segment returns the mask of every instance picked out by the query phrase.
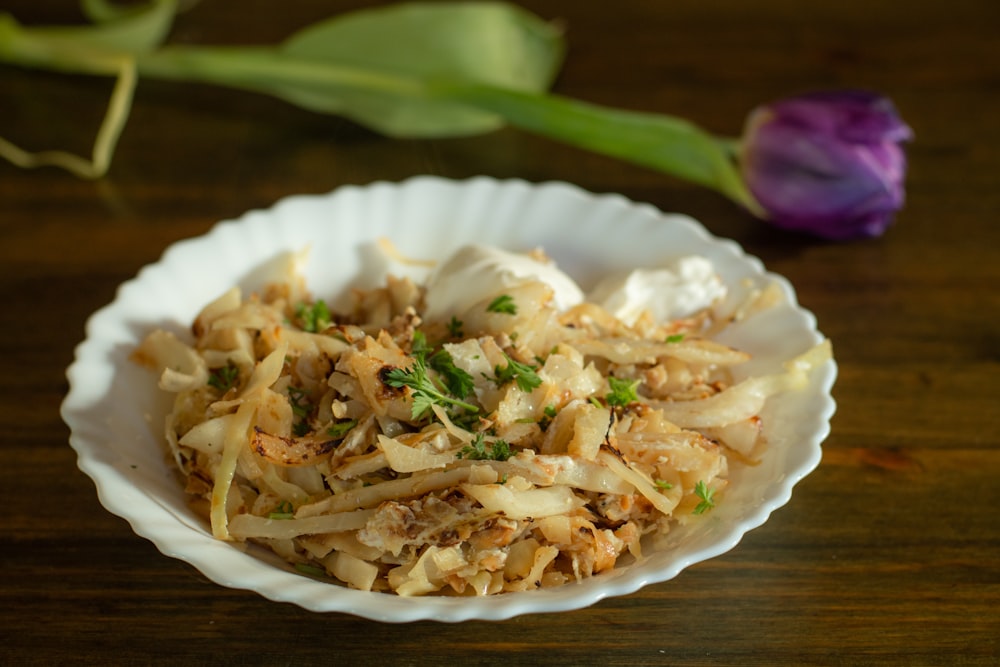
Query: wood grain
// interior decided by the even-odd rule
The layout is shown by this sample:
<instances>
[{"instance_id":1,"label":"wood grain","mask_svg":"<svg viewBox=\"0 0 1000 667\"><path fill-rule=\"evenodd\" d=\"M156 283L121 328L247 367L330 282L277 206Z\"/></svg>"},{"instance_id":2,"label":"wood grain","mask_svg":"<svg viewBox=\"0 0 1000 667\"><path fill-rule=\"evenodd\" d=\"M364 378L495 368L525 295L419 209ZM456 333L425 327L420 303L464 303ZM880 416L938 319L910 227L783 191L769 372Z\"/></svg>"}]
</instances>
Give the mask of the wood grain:
<instances>
[{"instance_id":1,"label":"wood grain","mask_svg":"<svg viewBox=\"0 0 1000 667\"><path fill-rule=\"evenodd\" d=\"M355 126L248 94L152 81L141 83L112 171L99 182L82 181L52 169L25 171L0 163L0 345L5 353L0 376L0 484L4 506L0 546L0 664L460 664L602 665L791 664L997 664L1000 656L1000 261L1000 87L998 83L1000 6L991 0L901 3L765 0L579 2L530 0L523 5L564 25L571 48L556 90L574 97L629 108L677 113L735 137L749 108L776 96L818 87L872 87L891 95L914 130L907 205L895 226L881 239L847 244L823 243L767 228L708 191L511 130L461 140L391 141ZM728 554L690 568L675 579L583 610L486 623L386 625L337 614L320 615L213 584L188 565L164 556L100 506L92 482L78 470L57 410L67 388L64 374L89 314L112 300L115 289L173 242L284 196L425 173L461 178L480 174L571 182L694 215L716 234L732 238L791 281L834 345L841 371L835 392L839 407L820 467L797 487L791 502ZM0 135L37 149L63 145L86 151L100 117L107 82L36 73L0 67ZM202 43L271 42L318 18L365 4L347 1L272 3L261 0L200 2L178 19L173 40ZM78 21L74 1L7 0L3 6L25 23Z\"/></svg>"}]
</instances>

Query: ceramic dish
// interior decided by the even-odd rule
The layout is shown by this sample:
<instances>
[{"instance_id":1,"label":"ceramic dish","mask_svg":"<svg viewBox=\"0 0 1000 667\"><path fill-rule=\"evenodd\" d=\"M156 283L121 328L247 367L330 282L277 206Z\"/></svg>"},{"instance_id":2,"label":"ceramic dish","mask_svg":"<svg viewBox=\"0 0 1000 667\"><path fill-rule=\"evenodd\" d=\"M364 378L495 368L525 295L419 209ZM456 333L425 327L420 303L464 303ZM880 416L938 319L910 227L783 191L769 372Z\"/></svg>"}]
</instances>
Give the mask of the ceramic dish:
<instances>
[{"instance_id":1,"label":"ceramic dish","mask_svg":"<svg viewBox=\"0 0 1000 667\"><path fill-rule=\"evenodd\" d=\"M813 316L798 306L791 286L733 243L712 237L696 222L612 195L594 195L564 183L533 184L480 178L459 182L422 176L399 184L379 183L364 187L345 187L327 195L289 197L268 210L249 212L237 220L221 222L206 235L172 245L161 259L121 286L113 302L93 315L68 373L70 390L61 408L81 469L94 480L102 504L167 555L190 563L213 581L320 612L345 612L381 621L505 619L519 614L571 610L670 579L688 566L726 552L789 500L794 485L817 466L835 405L830 393L837 371L832 360L812 373L812 383L805 391L772 397L764 414L770 447L761 465L734 470L725 499L703 520L671 533L671 547L646 555L643 560L581 582L551 589L481 598L405 597L352 590L302 576L271 554L254 548L243 550L212 538L207 525L188 508L182 488L163 453L162 426L170 398L158 390L153 375L128 361L128 354L149 330L163 327L184 335L199 309L235 283L249 291L267 281L279 254L311 248L305 275L313 295L329 298L352 286L370 287L380 283L387 271L422 278L427 270L397 264L378 250L377 239L384 236L408 257L434 259L471 240L520 251L540 246L586 289L602 276L616 270L657 265L683 253L709 257L730 286L778 284L788 303L751 317L728 331L725 341L755 355L741 372L755 374L779 371L783 362L822 340Z\"/></svg>"}]
</instances>

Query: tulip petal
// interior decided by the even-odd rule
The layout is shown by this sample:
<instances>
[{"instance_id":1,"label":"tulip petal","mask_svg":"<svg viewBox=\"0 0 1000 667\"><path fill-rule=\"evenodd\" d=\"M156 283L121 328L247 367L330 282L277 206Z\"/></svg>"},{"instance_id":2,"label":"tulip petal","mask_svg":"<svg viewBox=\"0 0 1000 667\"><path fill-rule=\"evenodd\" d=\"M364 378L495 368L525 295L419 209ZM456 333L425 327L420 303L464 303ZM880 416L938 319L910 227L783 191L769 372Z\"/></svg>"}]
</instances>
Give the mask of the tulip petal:
<instances>
[{"instance_id":1,"label":"tulip petal","mask_svg":"<svg viewBox=\"0 0 1000 667\"><path fill-rule=\"evenodd\" d=\"M750 115L744 135L742 170L748 186L775 225L838 240L879 235L891 224L895 213L903 204L906 161L900 142L910 139L913 133L900 119L892 103L886 98L862 91L841 91L834 93L817 93L786 99L756 110Z\"/></svg>"}]
</instances>

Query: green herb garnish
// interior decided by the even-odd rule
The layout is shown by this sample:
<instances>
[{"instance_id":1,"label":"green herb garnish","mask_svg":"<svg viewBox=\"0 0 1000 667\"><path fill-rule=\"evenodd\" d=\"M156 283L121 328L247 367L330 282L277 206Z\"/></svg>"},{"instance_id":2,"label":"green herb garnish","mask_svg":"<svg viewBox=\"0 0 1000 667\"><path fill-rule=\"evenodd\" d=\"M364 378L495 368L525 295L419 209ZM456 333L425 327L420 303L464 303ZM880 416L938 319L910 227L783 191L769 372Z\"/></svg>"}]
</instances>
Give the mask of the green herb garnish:
<instances>
[{"instance_id":1,"label":"green herb garnish","mask_svg":"<svg viewBox=\"0 0 1000 667\"><path fill-rule=\"evenodd\" d=\"M673 488L673 484L659 479L655 479L657 480L653 480L654 484L658 489L663 490L669 490Z\"/></svg>"},{"instance_id":2,"label":"green herb garnish","mask_svg":"<svg viewBox=\"0 0 1000 667\"><path fill-rule=\"evenodd\" d=\"M211 370L207 381L209 385L218 390L224 394L235 385L239 377L239 369L230 359L226 366L216 369Z\"/></svg>"},{"instance_id":3,"label":"green herb garnish","mask_svg":"<svg viewBox=\"0 0 1000 667\"><path fill-rule=\"evenodd\" d=\"M319 578L327 579L329 578L325 570L319 567L300 563L296 563L294 566L297 571L308 576Z\"/></svg>"},{"instance_id":4,"label":"green herb garnish","mask_svg":"<svg viewBox=\"0 0 1000 667\"><path fill-rule=\"evenodd\" d=\"M557 414L557 408L553 405L549 405L544 408L543 412L543 416L538 422L538 426L542 431L546 431Z\"/></svg>"},{"instance_id":5,"label":"green herb garnish","mask_svg":"<svg viewBox=\"0 0 1000 667\"><path fill-rule=\"evenodd\" d=\"M472 394L474 389L474 381L471 375L463 369L456 366L450 353L445 350L440 350L430 357L428 361L430 367L438 373L450 393L460 399L464 399Z\"/></svg>"},{"instance_id":6,"label":"green herb garnish","mask_svg":"<svg viewBox=\"0 0 1000 667\"><path fill-rule=\"evenodd\" d=\"M450 336L453 338L463 338L463 322L454 316L452 316L450 320L446 325Z\"/></svg>"},{"instance_id":7,"label":"green herb garnish","mask_svg":"<svg viewBox=\"0 0 1000 667\"><path fill-rule=\"evenodd\" d=\"M496 313L500 313L513 315L517 315L517 307L512 296L506 294L496 297L487 307L487 311Z\"/></svg>"},{"instance_id":8,"label":"green herb garnish","mask_svg":"<svg viewBox=\"0 0 1000 667\"><path fill-rule=\"evenodd\" d=\"M665 342L668 343L678 343L684 340L686 334L681 333L677 334L673 334L666 337Z\"/></svg>"},{"instance_id":9,"label":"green herb garnish","mask_svg":"<svg viewBox=\"0 0 1000 667\"><path fill-rule=\"evenodd\" d=\"M292 426L293 435L301 437L309 433L311 429L308 419L312 411L312 407L308 400L308 392L301 388L290 385L287 389L289 400L293 415L299 419Z\"/></svg>"},{"instance_id":10,"label":"green herb garnish","mask_svg":"<svg viewBox=\"0 0 1000 667\"><path fill-rule=\"evenodd\" d=\"M457 414L449 414L449 417L454 425L471 432L480 426L480 414L471 412L461 411Z\"/></svg>"},{"instance_id":11,"label":"green herb garnish","mask_svg":"<svg viewBox=\"0 0 1000 667\"><path fill-rule=\"evenodd\" d=\"M306 332L315 333L326 329L331 323L331 315L327 306L323 300L320 300L311 305L304 303L297 304L295 312L296 316L300 323L301 328Z\"/></svg>"},{"instance_id":12,"label":"green herb garnish","mask_svg":"<svg viewBox=\"0 0 1000 667\"><path fill-rule=\"evenodd\" d=\"M352 429L357 425L358 421L355 419L334 423L326 431L327 435L333 438L343 438Z\"/></svg>"},{"instance_id":13,"label":"green herb garnish","mask_svg":"<svg viewBox=\"0 0 1000 667\"><path fill-rule=\"evenodd\" d=\"M311 411L311 407L306 400L308 396L307 391L301 388L293 386L288 386L287 391L293 414L301 418L308 416Z\"/></svg>"},{"instance_id":14,"label":"green herb garnish","mask_svg":"<svg viewBox=\"0 0 1000 667\"><path fill-rule=\"evenodd\" d=\"M514 360L508 355L504 353L505 358L508 362L506 366L502 367L498 365L494 368L494 377L490 378L499 388L513 380L522 391L529 392L541 385L542 381L536 372L537 368Z\"/></svg>"},{"instance_id":15,"label":"green herb garnish","mask_svg":"<svg viewBox=\"0 0 1000 667\"><path fill-rule=\"evenodd\" d=\"M638 401L637 388L641 381L637 379L633 380L621 379L609 376L608 380L611 391L606 397L606 401L609 406L617 406L624 407L633 402Z\"/></svg>"},{"instance_id":16,"label":"green herb garnish","mask_svg":"<svg viewBox=\"0 0 1000 667\"><path fill-rule=\"evenodd\" d=\"M420 419L430 412L433 405L451 405L462 408L471 412L478 412L478 407L453 396L449 395L449 390L446 384L433 378L429 375L424 356L416 356L410 369L393 368L384 374L383 381L387 385L398 388L409 387L412 391L412 400L411 417L414 421Z\"/></svg>"},{"instance_id":17,"label":"green herb garnish","mask_svg":"<svg viewBox=\"0 0 1000 667\"><path fill-rule=\"evenodd\" d=\"M509 444L504 439L496 439L488 449L487 449L483 433L478 433L472 442L461 449L457 454L457 458L471 460L484 460L505 461L510 458L513 454Z\"/></svg>"},{"instance_id":18,"label":"green herb garnish","mask_svg":"<svg viewBox=\"0 0 1000 667\"><path fill-rule=\"evenodd\" d=\"M442 349L432 354L432 347L427 343L426 336L421 330L415 330L412 337L411 354L417 362L426 367L428 366L436 372L447 391L459 399L464 399L472 393L474 388L474 382L472 377L469 373L455 365L453 358L447 350Z\"/></svg>"},{"instance_id":19,"label":"green herb garnish","mask_svg":"<svg viewBox=\"0 0 1000 667\"><path fill-rule=\"evenodd\" d=\"M419 330L414 330L411 341L411 356L421 359L426 359L427 355L430 354L432 347L428 344L425 333Z\"/></svg>"},{"instance_id":20,"label":"green herb garnish","mask_svg":"<svg viewBox=\"0 0 1000 667\"><path fill-rule=\"evenodd\" d=\"M695 488L695 494L702 500L693 511L693 514L699 515L715 507L714 495L715 491L707 486L704 481L697 481Z\"/></svg>"},{"instance_id":21,"label":"green herb garnish","mask_svg":"<svg viewBox=\"0 0 1000 667\"><path fill-rule=\"evenodd\" d=\"M284 499L275 509L275 510L269 513L267 518L274 520L288 520L294 518L294 509L291 503Z\"/></svg>"}]
</instances>

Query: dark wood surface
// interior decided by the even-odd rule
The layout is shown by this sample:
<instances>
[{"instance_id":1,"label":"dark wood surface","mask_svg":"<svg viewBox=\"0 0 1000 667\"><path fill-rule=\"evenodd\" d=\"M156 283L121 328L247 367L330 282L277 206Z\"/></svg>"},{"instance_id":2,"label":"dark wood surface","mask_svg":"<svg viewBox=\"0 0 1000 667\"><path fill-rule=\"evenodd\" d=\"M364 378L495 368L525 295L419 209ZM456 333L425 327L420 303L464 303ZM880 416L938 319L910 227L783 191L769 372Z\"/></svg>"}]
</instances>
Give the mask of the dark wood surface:
<instances>
[{"instance_id":1,"label":"dark wood surface","mask_svg":"<svg viewBox=\"0 0 1000 667\"><path fill-rule=\"evenodd\" d=\"M709 191L510 130L462 140L396 141L381 138L342 120L308 113L269 99L207 87L143 81L109 176L91 183L50 168L26 172L0 163L0 350L0 499L0 664L533 664L995 664L1000 657L1000 44L1000 5L992 0L907 3L769 0L626 0L614 3L532 0L523 5L566 26L570 50L555 90L574 97L626 108L677 113L720 133L737 134L750 107L778 96L817 87L867 86L891 95L915 131L906 208L883 239L842 244L821 243L767 228ZM569 181L596 192L613 192L697 217L714 233L733 238L791 281L834 345L841 372L834 392L839 406L820 467L796 488L792 501L729 553L690 568L675 579L582 610L489 623L385 625L338 614L320 615L213 584L190 566L162 555L99 505L93 482L78 470L57 409L68 387L64 375L89 314L112 300L116 288L176 240L203 233L217 221L290 195L427 173L457 178L479 175ZM5 67L0 69L0 134L35 149L67 145L87 152L109 85L103 80L42 74ZM204 0L178 19L173 40L205 43L274 42L314 19L364 4L348 1ZM3 1L22 22L71 22L79 18L74 2Z\"/></svg>"}]
</instances>

